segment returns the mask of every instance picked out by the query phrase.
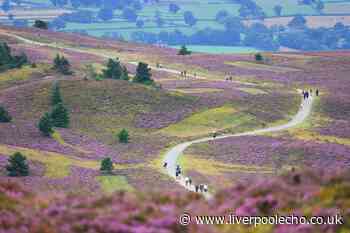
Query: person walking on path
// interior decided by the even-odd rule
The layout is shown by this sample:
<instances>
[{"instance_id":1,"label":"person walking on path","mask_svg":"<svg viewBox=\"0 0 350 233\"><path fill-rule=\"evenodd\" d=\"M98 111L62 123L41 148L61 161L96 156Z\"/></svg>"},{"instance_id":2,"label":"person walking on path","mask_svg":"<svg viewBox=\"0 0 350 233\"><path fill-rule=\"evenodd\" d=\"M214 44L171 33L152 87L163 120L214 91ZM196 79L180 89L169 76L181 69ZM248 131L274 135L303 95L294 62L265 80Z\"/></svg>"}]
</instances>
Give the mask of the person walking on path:
<instances>
[{"instance_id":1,"label":"person walking on path","mask_svg":"<svg viewBox=\"0 0 350 233\"><path fill-rule=\"evenodd\" d=\"M316 89L316 96L319 96L319 91L320 90Z\"/></svg>"},{"instance_id":2,"label":"person walking on path","mask_svg":"<svg viewBox=\"0 0 350 233\"><path fill-rule=\"evenodd\" d=\"M195 187L195 192L197 192L198 194L199 188L197 184Z\"/></svg>"}]
</instances>

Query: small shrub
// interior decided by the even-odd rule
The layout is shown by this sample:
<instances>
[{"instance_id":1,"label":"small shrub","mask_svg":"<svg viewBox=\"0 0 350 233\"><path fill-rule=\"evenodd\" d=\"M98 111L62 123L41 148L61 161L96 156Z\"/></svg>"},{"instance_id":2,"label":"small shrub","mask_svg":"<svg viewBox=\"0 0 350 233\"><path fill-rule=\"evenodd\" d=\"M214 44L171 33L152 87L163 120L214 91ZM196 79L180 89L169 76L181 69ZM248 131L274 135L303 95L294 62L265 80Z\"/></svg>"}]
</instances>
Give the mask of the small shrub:
<instances>
[{"instance_id":1,"label":"small shrub","mask_svg":"<svg viewBox=\"0 0 350 233\"><path fill-rule=\"evenodd\" d=\"M129 134L127 130L126 129L123 129L118 133L117 137L118 135L118 139L120 143L128 143L129 141Z\"/></svg>"},{"instance_id":2,"label":"small shrub","mask_svg":"<svg viewBox=\"0 0 350 233\"><path fill-rule=\"evenodd\" d=\"M100 171L104 173L111 174L114 168L113 162L112 162L111 158L104 158L101 162L101 164Z\"/></svg>"},{"instance_id":3,"label":"small shrub","mask_svg":"<svg viewBox=\"0 0 350 233\"><path fill-rule=\"evenodd\" d=\"M0 122L4 123L11 122L12 118L5 108L1 106L0 107Z\"/></svg>"},{"instance_id":4,"label":"small shrub","mask_svg":"<svg viewBox=\"0 0 350 233\"><path fill-rule=\"evenodd\" d=\"M8 160L9 164L6 167L7 172L8 170L8 176L15 177L24 176L28 176L29 174L29 166L28 166L26 157L21 154L20 152L17 152L11 156L10 157Z\"/></svg>"}]
</instances>

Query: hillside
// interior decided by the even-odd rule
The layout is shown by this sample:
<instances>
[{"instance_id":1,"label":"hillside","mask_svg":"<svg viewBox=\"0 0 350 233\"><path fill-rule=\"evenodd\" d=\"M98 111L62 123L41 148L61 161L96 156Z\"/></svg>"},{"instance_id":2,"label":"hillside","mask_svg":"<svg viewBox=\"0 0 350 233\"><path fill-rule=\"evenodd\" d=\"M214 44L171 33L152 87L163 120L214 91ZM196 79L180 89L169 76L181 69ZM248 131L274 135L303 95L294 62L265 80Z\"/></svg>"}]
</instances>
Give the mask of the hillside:
<instances>
[{"instance_id":1,"label":"hillside","mask_svg":"<svg viewBox=\"0 0 350 233\"><path fill-rule=\"evenodd\" d=\"M201 53L178 55L178 50L145 44L111 40L46 30L1 26L0 40L8 45L1 44L0 104L12 119L2 122L5 115L0 108L0 211L5 211L0 219L5 225L0 227L5 232L18 232L21 226L29 227L28 232L69 232L118 232L138 232L160 232L151 227L166 225L163 232L204 232L201 226L181 227L173 217L184 211L208 213L217 207L217 215L235 209L243 215L299 213L306 216L339 213L348 220L347 175L350 164L350 102L349 90L350 51L273 53L216 55ZM38 126L46 112L52 122L58 105L63 105L70 122L64 127L53 127L53 131L46 135ZM8 159L18 151L28 160L28 174L23 177L9 177ZM288 228L268 226L255 231L243 227L240 232L297 232L294 227ZM30 203L34 203L35 215L40 219L37 225L30 225L32 215L28 214ZM200 184L208 185L209 191L197 194L187 192ZM105 158L110 158L113 166L110 172L100 171ZM329 232L347 232L349 225L329 227ZM232 232L239 228L218 228L214 227L205 232ZM59 88L61 102L53 104L54 88ZM179 163L183 174L175 180L175 167ZM79 227L70 222L79 216L84 219ZM128 133L128 141L121 140L120 134L123 129ZM320 232L321 227L315 226L306 232ZM149 73L152 77L146 82L138 81ZM311 96L305 100L301 91L307 91ZM184 184L186 177L192 178L192 185ZM276 200L278 204L271 206L265 200ZM150 220L151 216L161 216L159 222ZM122 216L114 213L125 209L127 214ZM59 119L61 123L66 117L60 111ZM212 199L208 204L200 194ZM108 219L117 217L116 226ZM70 65L60 61L63 56ZM142 64L148 64L147 70L142 69ZM108 196L118 190L124 192ZM119 71L113 64L121 65ZM143 214L147 210L154 214Z\"/></svg>"}]
</instances>

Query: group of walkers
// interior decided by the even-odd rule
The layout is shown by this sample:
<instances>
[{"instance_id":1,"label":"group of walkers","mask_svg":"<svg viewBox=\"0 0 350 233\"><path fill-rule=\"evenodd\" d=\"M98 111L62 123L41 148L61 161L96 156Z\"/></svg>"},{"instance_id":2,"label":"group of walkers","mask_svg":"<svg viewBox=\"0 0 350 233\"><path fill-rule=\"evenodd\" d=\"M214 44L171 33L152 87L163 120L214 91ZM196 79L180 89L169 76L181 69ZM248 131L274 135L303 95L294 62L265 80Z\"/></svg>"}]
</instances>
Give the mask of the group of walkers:
<instances>
[{"instance_id":1,"label":"group of walkers","mask_svg":"<svg viewBox=\"0 0 350 233\"><path fill-rule=\"evenodd\" d=\"M312 96L313 92L313 89L308 90L310 91L306 90L307 91L303 90L302 92L304 100L307 99ZM319 96L319 91L317 88L315 91L315 95L318 96Z\"/></svg>"},{"instance_id":2,"label":"group of walkers","mask_svg":"<svg viewBox=\"0 0 350 233\"><path fill-rule=\"evenodd\" d=\"M194 188L195 192L200 192L204 193L208 192L208 186L203 184L198 184L200 185L195 185ZM177 180L181 178L182 171L180 166L178 164L176 167L175 175ZM187 177L185 177L185 187L192 186L193 183L191 178ZM167 168L168 164L167 162L164 162L163 167L166 168Z\"/></svg>"}]
</instances>

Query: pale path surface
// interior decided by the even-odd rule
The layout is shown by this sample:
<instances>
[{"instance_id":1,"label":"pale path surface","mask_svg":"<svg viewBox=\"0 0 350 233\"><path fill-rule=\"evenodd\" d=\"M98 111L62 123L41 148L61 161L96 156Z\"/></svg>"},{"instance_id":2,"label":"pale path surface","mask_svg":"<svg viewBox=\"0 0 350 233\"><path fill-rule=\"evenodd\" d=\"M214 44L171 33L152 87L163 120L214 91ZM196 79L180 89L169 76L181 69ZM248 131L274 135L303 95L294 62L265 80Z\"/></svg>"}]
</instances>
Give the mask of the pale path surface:
<instances>
[{"instance_id":1,"label":"pale path surface","mask_svg":"<svg viewBox=\"0 0 350 233\"><path fill-rule=\"evenodd\" d=\"M312 108L313 98L312 96L307 99L302 101L300 108L298 112L292 119L292 120L285 124L257 130L242 133L217 136L215 139L212 137L208 137L187 142L178 145L169 150L166 154L164 160L167 164L166 170L169 176L173 177L180 185L184 186L187 190L191 191L195 191L195 184L189 185L185 185L185 176L180 176L177 180L175 175L177 162L179 158L187 148L194 144L200 143L222 139L226 138L235 137L246 136L250 136L281 131L289 129L298 125L304 122L310 114ZM210 198L210 193L204 193L204 197Z\"/></svg>"}]
</instances>

